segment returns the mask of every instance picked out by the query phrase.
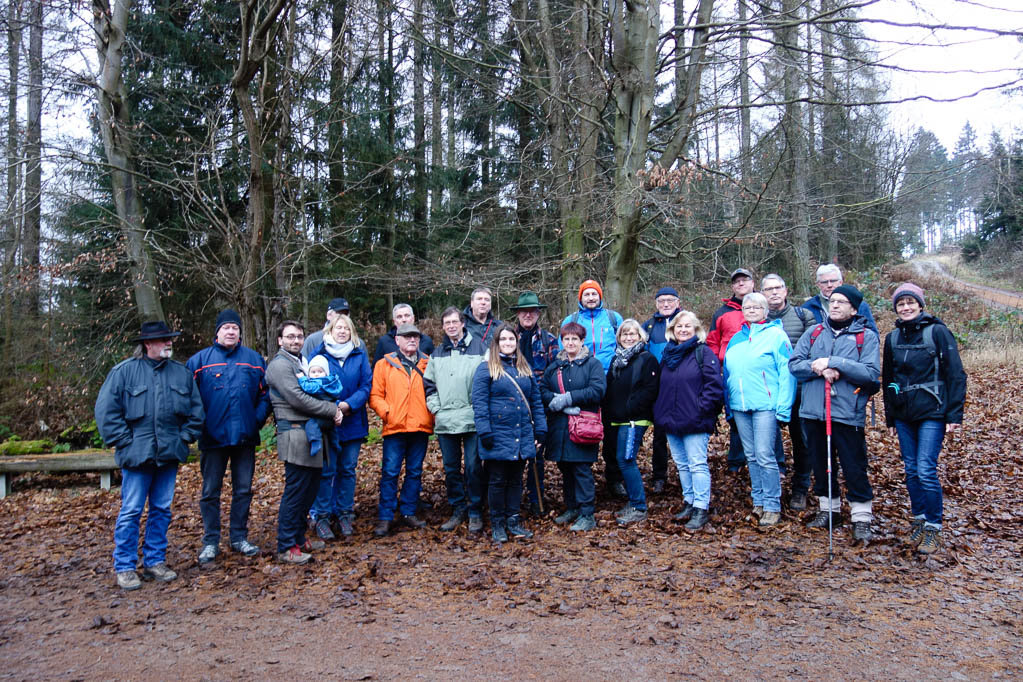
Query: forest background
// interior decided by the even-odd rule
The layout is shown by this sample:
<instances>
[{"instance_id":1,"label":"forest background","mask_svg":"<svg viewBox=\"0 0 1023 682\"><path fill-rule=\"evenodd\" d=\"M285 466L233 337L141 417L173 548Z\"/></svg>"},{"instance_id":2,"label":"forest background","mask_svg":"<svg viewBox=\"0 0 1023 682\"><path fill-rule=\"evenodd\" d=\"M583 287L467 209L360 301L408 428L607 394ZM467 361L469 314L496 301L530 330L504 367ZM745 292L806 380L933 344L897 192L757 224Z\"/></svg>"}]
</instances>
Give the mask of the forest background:
<instances>
[{"instance_id":1,"label":"forest background","mask_svg":"<svg viewBox=\"0 0 1023 682\"><path fill-rule=\"evenodd\" d=\"M216 312L230 306L242 313L245 343L269 355L276 350L275 328L282 319L297 318L317 328L330 298L345 295L370 343L387 328L393 303L410 301L427 325L448 304L464 305L477 284L496 290L495 313L506 319L520 289L534 289L550 306L548 326L574 308L576 287L586 276L601 279L609 306L644 319L651 312L650 297L665 282L681 288L685 305L708 317L734 266L783 274L794 297L811 295L813 268L835 261L866 285L878 266L909 254L954 244L967 257L1018 269L1018 247L1023 228L1023 134L994 132L983 141L968 122L950 149L921 121L896 126L893 113L908 100L957 100L989 88L1017 97L1021 71L992 64L997 84L906 96L892 88L892 80L915 74L892 56L924 31L934 44L1023 36L1023 10L1006 9L985 25L950 25L939 18L910 24L879 18L886 3L839 0L669 0L645 3L616 0L209 0L7 0L6 9L4 148L0 325L0 437L62 434L70 444L89 444L92 400L108 367L127 355L140 320L165 319L184 334L175 351L180 358L209 343ZM971 73L937 65L918 73L960 78Z\"/></svg>"}]
</instances>

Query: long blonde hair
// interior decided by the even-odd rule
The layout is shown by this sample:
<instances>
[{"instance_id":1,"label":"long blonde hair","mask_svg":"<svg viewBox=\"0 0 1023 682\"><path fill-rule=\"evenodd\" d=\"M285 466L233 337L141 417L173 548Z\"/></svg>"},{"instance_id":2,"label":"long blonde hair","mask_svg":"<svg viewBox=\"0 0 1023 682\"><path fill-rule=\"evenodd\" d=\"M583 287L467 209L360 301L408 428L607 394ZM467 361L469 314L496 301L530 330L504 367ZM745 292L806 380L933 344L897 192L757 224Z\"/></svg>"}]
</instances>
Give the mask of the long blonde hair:
<instances>
[{"instance_id":1,"label":"long blonde hair","mask_svg":"<svg viewBox=\"0 0 1023 682\"><path fill-rule=\"evenodd\" d=\"M501 334L506 331L512 334L516 340L516 368L521 375L532 376L532 369L528 361L519 350L518 345L518 338L513 328L506 324L501 324L495 331L492 337L489 348L486 361L491 379L495 381L506 374L500 357L499 342Z\"/></svg>"}]
</instances>

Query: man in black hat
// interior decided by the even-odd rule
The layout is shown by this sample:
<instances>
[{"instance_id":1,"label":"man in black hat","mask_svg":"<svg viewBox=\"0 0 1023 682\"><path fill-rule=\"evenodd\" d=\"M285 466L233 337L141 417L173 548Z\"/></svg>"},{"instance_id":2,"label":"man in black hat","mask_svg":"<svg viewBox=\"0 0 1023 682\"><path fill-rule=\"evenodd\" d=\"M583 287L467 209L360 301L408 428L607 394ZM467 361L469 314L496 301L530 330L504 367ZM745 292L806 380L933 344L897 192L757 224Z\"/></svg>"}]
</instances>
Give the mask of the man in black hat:
<instances>
[{"instance_id":1,"label":"man in black hat","mask_svg":"<svg viewBox=\"0 0 1023 682\"><path fill-rule=\"evenodd\" d=\"M331 300L327 308L325 325L320 329L311 333L306 339L302 347L302 356L308 360L316 350L323 342L323 338L324 330L330 327L339 314L350 315L350 306L347 300L339 297Z\"/></svg>"},{"instance_id":2,"label":"man in black hat","mask_svg":"<svg viewBox=\"0 0 1023 682\"><path fill-rule=\"evenodd\" d=\"M148 514L143 546L142 579L169 582L178 575L166 565L167 531L169 527L178 466L188 458L188 444L198 439L204 420L203 405L190 371L182 364L171 359L173 339L181 333L173 331L162 321L143 323L134 356L112 367L100 390L95 407L95 418L99 432L106 444L115 448L115 461L122 470L121 507L114 529L114 564L118 586L127 591L141 588L137 567L141 515L148 501Z\"/></svg>"},{"instance_id":3,"label":"man in black hat","mask_svg":"<svg viewBox=\"0 0 1023 682\"><path fill-rule=\"evenodd\" d=\"M545 369L558 353L558 340L554 335L540 326L538 322L541 312L548 307L540 303L537 293L530 291L522 291L519 296L516 305L511 307L517 318L516 332L519 340L519 351L529 362L537 381L541 382ZM543 492L544 469L543 449L538 452L534 463L526 466L526 487L530 513L536 516L540 511L540 502Z\"/></svg>"},{"instance_id":4,"label":"man in black hat","mask_svg":"<svg viewBox=\"0 0 1023 682\"><path fill-rule=\"evenodd\" d=\"M235 551L249 557L256 556L260 549L248 541L248 518L252 495L251 487L255 465L255 449L260 441L260 429L268 417L271 407L265 380L265 361L259 353L241 344L241 319L237 312L227 308L216 317L214 344L193 355L186 364L199 388L205 410L206 418L199 444L202 481L200 508L204 529L202 545L198 558L200 566L209 565L218 556L221 530L220 517L220 502L223 479L229 462L231 467L232 495L229 533L230 546Z\"/></svg>"}]
</instances>

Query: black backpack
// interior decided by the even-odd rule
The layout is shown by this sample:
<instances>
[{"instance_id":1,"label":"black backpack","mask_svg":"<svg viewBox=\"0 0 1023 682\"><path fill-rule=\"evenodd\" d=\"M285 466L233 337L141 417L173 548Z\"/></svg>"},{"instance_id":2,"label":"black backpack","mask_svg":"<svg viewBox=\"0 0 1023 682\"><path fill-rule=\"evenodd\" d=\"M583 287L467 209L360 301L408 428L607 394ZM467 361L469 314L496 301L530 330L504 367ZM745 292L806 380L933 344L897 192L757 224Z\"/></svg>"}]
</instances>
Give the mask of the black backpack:
<instances>
[{"instance_id":1,"label":"black backpack","mask_svg":"<svg viewBox=\"0 0 1023 682\"><path fill-rule=\"evenodd\" d=\"M902 386L895 382L891 382L888 386L897 396L915 390L922 390L932 395L941 407L944 403L943 397L944 393L943 389L944 383L940 377L939 365L940 357L933 338L934 324L929 324L924 327L921 342L916 344L903 343L900 329L896 327L891 333L891 346L893 359L897 351L926 350L933 360L933 379L929 382Z\"/></svg>"}]
</instances>

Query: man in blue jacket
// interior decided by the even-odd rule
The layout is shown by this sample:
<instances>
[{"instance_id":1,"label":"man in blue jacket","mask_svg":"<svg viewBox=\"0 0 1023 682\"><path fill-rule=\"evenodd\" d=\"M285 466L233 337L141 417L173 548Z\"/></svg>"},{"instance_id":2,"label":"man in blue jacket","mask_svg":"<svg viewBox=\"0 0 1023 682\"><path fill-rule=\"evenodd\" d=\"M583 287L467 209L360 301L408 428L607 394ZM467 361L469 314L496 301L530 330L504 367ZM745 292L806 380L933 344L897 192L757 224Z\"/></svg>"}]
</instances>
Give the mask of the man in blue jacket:
<instances>
[{"instance_id":1,"label":"man in blue jacket","mask_svg":"<svg viewBox=\"0 0 1023 682\"><path fill-rule=\"evenodd\" d=\"M121 506L114 530L114 568L117 574L117 585L126 591L141 588L137 567L141 515L148 501L149 506L143 547L142 578L164 582L174 580L178 575L166 565L167 532L170 522L178 466L187 460L188 444L196 440L203 425L204 413L198 390L186 366L171 359L173 340L181 332L174 332L162 321L143 323L134 356L112 367L98 394L95 415L98 431L106 444L115 448L115 462L122 469Z\"/></svg>"},{"instance_id":2,"label":"man in blue jacket","mask_svg":"<svg viewBox=\"0 0 1023 682\"><path fill-rule=\"evenodd\" d=\"M255 448L260 442L260 430L269 415L270 402L265 381L265 361L259 353L241 344L241 319L237 312L227 308L219 314L216 320L214 343L193 355L186 363L199 389L207 417L199 440L202 483L200 508L204 529L204 536L198 559L200 566L209 565L218 556L221 530L220 515L220 502L223 480L229 462L231 467L232 497L230 516L230 545L233 550L249 557L259 554L259 548L247 540L248 519L252 495L251 487L255 465Z\"/></svg>"},{"instance_id":3,"label":"man in blue jacket","mask_svg":"<svg viewBox=\"0 0 1023 682\"><path fill-rule=\"evenodd\" d=\"M816 271L815 278L820 294L809 299L801 306L805 309L811 311L817 323L823 323L828 316L830 295L837 288L844 285L842 271L836 264L826 263L819 266ZM872 314L869 304L865 301L861 301L855 313L863 317L865 321L866 327L877 333L877 326Z\"/></svg>"},{"instance_id":4,"label":"man in blue jacket","mask_svg":"<svg viewBox=\"0 0 1023 682\"><path fill-rule=\"evenodd\" d=\"M668 342L666 335L667 324L681 309L680 298L677 290L672 287L662 287L657 291L655 298L656 312L642 326L649 338L647 349L660 361ZM666 434L663 429L655 425L653 432L651 493L662 494L666 483L668 463L668 448Z\"/></svg>"}]
</instances>

